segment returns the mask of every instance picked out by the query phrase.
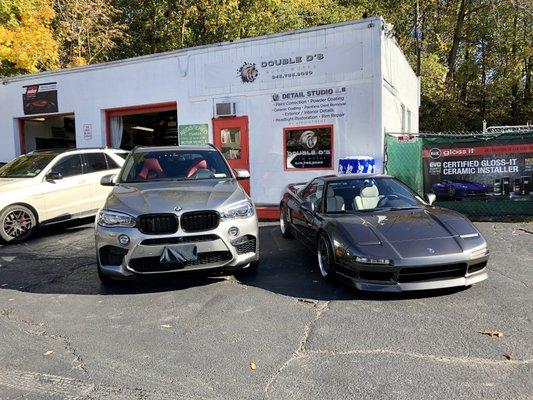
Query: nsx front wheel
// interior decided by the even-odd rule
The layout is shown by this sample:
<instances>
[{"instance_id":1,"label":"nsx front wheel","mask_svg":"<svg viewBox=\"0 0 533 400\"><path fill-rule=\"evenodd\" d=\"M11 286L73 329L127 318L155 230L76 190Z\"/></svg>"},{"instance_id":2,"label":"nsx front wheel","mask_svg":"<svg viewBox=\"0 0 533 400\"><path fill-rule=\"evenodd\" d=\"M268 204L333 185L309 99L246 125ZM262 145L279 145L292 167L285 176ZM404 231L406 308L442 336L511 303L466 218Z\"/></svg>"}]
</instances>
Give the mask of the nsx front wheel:
<instances>
[{"instance_id":1,"label":"nsx front wheel","mask_svg":"<svg viewBox=\"0 0 533 400\"><path fill-rule=\"evenodd\" d=\"M0 236L4 241L12 243L23 241L29 238L33 233L37 224L37 219L33 211L22 205L13 205L4 209L0 214Z\"/></svg>"},{"instance_id":2,"label":"nsx front wheel","mask_svg":"<svg viewBox=\"0 0 533 400\"><path fill-rule=\"evenodd\" d=\"M287 212L283 206L281 206L280 209L280 229L281 233L284 238L293 238L293 236L290 230L290 217Z\"/></svg>"},{"instance_id":3,"label":"nsx front wheel","mask_svg":"<svg viewBox=\"0 0 533 400\"><path fill-rule=\"evenodd\" d=\"M320 272L324 278L329 281L333 280L335 276L335 267L332 249L330 242L326 234L322 233L319 237L317 244L317 255Z\"/></svg>"}]
</instances>

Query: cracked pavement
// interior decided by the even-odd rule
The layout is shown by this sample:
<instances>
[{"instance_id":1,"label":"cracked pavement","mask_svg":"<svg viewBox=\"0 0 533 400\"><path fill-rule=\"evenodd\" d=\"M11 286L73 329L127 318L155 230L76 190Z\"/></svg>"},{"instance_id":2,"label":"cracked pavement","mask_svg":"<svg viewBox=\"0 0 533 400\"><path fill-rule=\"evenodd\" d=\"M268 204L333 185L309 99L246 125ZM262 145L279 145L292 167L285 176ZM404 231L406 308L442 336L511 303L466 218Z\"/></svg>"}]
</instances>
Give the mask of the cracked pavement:
<instances>
[{"instance_id":1,"label":"cracked pavement","mask_svg":"<svg viewBox=\"0 0 533 400\"><path fill-rule=\"evenodd\" d=\"M45 229L26 244L0 246L0 399L338 399L342 398L389 399L470 399L474 398L533 399L533 268L533 224L521 223L476 223L490 244L489 280L467 289L401 294L365 294L341 283L333 284L321 280L313 255L295 241L281 239L276 226L261 227L262 264L257 276L238 279L231 277L207 277L200 274L177 275L120 283L108 289L100 285L95 270L92 224L88 220ZM498 338L479 333L492 328L504 333Z\"/></svg>"}]
</instances>

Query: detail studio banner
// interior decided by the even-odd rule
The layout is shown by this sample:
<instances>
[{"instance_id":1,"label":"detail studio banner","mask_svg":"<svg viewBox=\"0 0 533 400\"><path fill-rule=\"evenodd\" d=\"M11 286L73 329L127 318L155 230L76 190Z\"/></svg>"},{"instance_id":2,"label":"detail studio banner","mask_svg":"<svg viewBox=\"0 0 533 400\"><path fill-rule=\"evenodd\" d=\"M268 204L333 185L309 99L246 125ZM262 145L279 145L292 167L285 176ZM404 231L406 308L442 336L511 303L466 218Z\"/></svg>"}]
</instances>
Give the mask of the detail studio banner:
<instances>
[{"instance_id":1,"label":"detail studio banner","mask_svg":"<svg viewBox=\"0 0 533 400\"><path fill-rule=\"evenodd\" d=\"M530 198L533 194L533 144L531 140L497 141L493 140L488 143L468 143L424 144L422 152L424 171L424 189L426 193L435 193L440 199L457 199L469 197L477 197L486 199L491 197L525 199Z\"/></svg>"},{"instance_id":2,"label":"detail studio banner","mask_svg":"<svg viewBox=\"0 0 533 400\"><path fill-rule=\"evenodd\" d=\"M57 83L54 82L50 83L40 84L25 86L23 87L24 91L22 95L23 101L23 109L25 115L53 113L58 112L57 87Z\"/></svg>"}]
</instances>

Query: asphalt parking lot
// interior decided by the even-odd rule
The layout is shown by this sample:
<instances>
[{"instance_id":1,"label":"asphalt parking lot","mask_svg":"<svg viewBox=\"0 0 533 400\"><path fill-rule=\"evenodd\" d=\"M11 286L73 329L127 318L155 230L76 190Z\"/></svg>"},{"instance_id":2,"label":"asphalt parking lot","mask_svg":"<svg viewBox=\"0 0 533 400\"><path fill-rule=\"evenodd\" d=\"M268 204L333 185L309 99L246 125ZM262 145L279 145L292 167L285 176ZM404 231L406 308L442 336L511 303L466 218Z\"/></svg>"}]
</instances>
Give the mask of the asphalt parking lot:
<instances>
[{"instance_id":1,"label":"asphalt parking lot","mask_svg":"<svg viewBox=\"0 0 533 400\"><path fill-rule=\"evenodd\" d=\"M25 244L0 246L0 399L332 399L353 398L376 399L533 399L533 224L507 223L477 223L487 239L492 255L489 264L490 279L468 289L394 295L363 294L341 284L322 282L312 255L296 242L282 239L276 226L261 227L262 265L256 276L241 280L231 277L207 277L200 275L176 275L119 284L109 288L101 286L95 270L92 225L87 223L47 228ZM504 334L499 338L480 333L492 329Z\"/></svg>"}]
</instances>

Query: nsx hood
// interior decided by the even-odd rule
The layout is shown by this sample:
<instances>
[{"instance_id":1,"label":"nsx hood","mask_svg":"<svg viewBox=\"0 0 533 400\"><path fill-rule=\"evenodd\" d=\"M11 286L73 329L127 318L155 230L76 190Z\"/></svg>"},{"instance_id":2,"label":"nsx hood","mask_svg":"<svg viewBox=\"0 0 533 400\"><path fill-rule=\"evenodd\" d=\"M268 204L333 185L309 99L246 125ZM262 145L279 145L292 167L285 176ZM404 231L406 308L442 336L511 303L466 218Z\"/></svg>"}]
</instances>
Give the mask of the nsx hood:
<instances>
[{"instance_id":1,"label":"nsx hood","mask_svg":"<svg viewBox=\"0 0 533 400\"><path fill-rule=\"evenodd\" d=\"M116 185L106 203L106 209L124 212L136 216L148 213L174 213L178 208L184 212L198 210L216 210L220 211L236 202L247 199L245 194L235 180L201 180L197 181L182 181L148 182Z\"/></svg>"},{"instance_id":2,"label":"nsx hood","mask_svg":"<svg viewBox=\"0 0 533 400\"><path fill-rule=\"evenodd\" d=\"M467 239L480 238L479 233L468 220L456 213L446 210L420 208L422 209L385 212L381 213L377 212L367 215L348 216L338 219L341 223L339 227L354 245L363 252L368 252L383 256L383 252L388 253L387 257L394 258L399 257L403 258L420 257L431 255L441 255L461 253L466 249L476 245L477 241L473 240L469 243Z\"/></svg>"}]
</instances>

